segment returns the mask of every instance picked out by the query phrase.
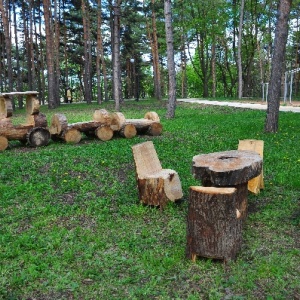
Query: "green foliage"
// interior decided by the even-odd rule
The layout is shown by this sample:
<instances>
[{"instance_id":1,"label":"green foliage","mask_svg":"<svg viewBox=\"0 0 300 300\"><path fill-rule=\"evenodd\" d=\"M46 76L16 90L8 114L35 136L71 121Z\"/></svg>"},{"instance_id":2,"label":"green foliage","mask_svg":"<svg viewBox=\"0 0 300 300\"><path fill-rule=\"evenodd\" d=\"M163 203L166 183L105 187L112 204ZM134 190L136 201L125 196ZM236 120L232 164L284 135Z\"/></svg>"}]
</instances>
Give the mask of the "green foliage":
<instances>
[{"instance_id":1,"label":"green foliage","mask_svg":"<svg viewBox=\"0 0 300 300\"><path fill-rule=\"evenodd\" d=\"M127 118L140 118L148 111L157 111L165 130L160 137L139 136L132 139L115 138L106 142L85 138L77 145L69 145L59 142L51 142L48 146L34 149L12 141L10 149L0 153L0 193L1 197L0 226L0 299L215 299L293 299L299 295L299 234L300 216L299 197L300 193L299 174L300 160L298 114L280 113L280 133L270 135L263 132L265 112L245 110L226 107L207 107L194 104L178 104L174 121L165 119L165 103L152 101L125 102L121 110ZM185 259L187 203L169 204L164 211L142 206L138 201L131 145L148 140L153 141L163 166L178 171L184 191L184 200L188 200L188 186L199 184L191 175L191 162L194 155L237 148L238 140L248 138L265 140L264 162L265 188L258 196L249 195L249 215L244 231L244 243L237 260L226 265L207 259L198 259L195 264ZM42 110L51 120L51 114L59 112L66 114L69 123L90 120L96 105L71 104L62 106L53 112L42 106ZM113 111L113 103L106 103L102 107ZM15 118L21 118L22 110Z\"/></svg>"}]
</instances>

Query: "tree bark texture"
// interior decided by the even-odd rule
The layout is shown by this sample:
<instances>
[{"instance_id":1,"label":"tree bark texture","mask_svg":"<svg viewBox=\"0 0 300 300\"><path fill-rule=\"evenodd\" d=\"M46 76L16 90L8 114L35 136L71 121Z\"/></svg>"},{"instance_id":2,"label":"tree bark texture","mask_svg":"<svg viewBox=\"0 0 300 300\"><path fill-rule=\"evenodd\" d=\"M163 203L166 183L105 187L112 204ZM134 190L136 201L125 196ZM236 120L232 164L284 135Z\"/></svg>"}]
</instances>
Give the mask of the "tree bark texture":
<instances>
[{"instance_id":1,"label":"tree bark texture","mask_svg":"<svg viewBox=\"0 0 300 300\"><path fill-rule=\"evenodd\" d=\"M168 102L166 118L175 118L176 100L176 76L174 56L173 33L172 23L171 0L165 0L164 3L165 24L166 38L167 48L168 82L169 82L168 89Z\"/></svg>"},{"instance_id":2,"label":"tree bark texture","mask_svg":"<svg viewBox=\"0 0 300 300\"><path fill-rule=\"evenodd\" d=\"M243 83L242 64L242 36L243 24L244 10L245 0L241 0L240 17L239 24L238 43L238 98L241 99L243 95Z\"/></svg>"},{"instance_id":3,"label":"tree bark texture","mask_svg":"<svg viewBox=\"0 0 300 300\"><path fill-rule=\"evenodd\" d=\"M8 85L9 90L13 92L13 76L12 57L12 47L11 43L10 26L10 22L9 11L10 13L9 6L9 1L7 0L0 0L0 10L2 18L3 27L3 31L5 39L6 54L7 64Z\"/></svg>"},{"instance_id":4,"label":"tree bark texture","mask_svg":"<svg viewBox=\"0 0 300 300\"><path fill-rule=\"evenodd\" d=\"M44 15L45 21L46 43L46 56L48 76L48 106L51 110L52 109L57 107L57 103L55 97L55 93L54 91L59 88L57 87L56 87L54 59L54 44L53 33L54 35L53 28L52 20L51 5L51 1L47 0L43 0Z\"/></svg>"},{"instance_id":5,"label":"tree bark texture","mask_svg":"<svg viewBox=\"0 0 300 300\"><path fill-rule=\"evenodd\" d=\"M120 110L120 102L122 101L121 80L121 74L120 53L120 29L121 7L121 0L115 0L113 13L114 11L113 26L113 86L115 105L115 109L118 113Z\"/></svg>"},{"instance_id":6,"label":"tree bark texture","mask_svg":"<svg viewBox=\"0 0 300 300\"><path fill-rule=\"evenodd\" d=\"M280 0L278 6L278 17L275 31L274 50L272 59L271 74L270 82L268 90L268 102L266 118L265 123L265 131L274 133L278 131L279 111L280 102L281 82L282 75L284 67L286 45L287 41L288 33L288 22L291 6L292 0Z\"/></svg>"},{"instance_id":7,"label":"tree bark texture","mask_svg":"<svg viewBox=\"0 0 300 300\"><path fill-rule=\"evenodd\" d=\"M216 259L222 259L226 261L235 259L242 243L242 220L238 208L236 188L223 188L209 187L191 186L189 192L188 214L187 221L187 239L186 256L194 261L199 256Z\"/></svg>"}]
</instances>

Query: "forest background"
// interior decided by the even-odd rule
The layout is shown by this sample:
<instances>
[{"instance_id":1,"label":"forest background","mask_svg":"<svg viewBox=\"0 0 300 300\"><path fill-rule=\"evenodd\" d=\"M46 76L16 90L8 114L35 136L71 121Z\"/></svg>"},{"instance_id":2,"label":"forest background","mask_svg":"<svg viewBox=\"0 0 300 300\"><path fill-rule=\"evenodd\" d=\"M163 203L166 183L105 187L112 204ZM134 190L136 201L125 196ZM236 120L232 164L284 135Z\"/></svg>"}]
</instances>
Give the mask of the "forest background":
<instances>
[{"instance_id":1,"label":"forest background","mask_svg":"<svg viewBox=\"0 0 300 300\"><path fill-rule=\"evenodd\" d=\"M117 54L120 60L118 74L121 84L120 101L133 98L152 97L160 99L168 94L168 73L164 5L163 1L103 0L92 1L46 0L12 1L0 0L1 15L0 44L1 61L0 66L0 92L11 91L39 90L41 103L53 108L65 101L67 87L71 87L74 101L99 102L115 99L114 90L113 62ZM242 97L262 98L264 85L269 82L278 1L266 0L256 0L246 1L232 0L192 1L180 0L172 4L174 47L177 86L176 95L183 98L191 97L234 98L238 96L239 75L238 57L241 53ZM300 39L299 28L299 1L294 1L289 18L289 34L286 53L285 70L293 70L298 68ZM299 77L297 72L294 77L293 94L295 98L299 97ZM17 106L22 107L23 103L20 98Z\"/></svg>"}]
</instances>

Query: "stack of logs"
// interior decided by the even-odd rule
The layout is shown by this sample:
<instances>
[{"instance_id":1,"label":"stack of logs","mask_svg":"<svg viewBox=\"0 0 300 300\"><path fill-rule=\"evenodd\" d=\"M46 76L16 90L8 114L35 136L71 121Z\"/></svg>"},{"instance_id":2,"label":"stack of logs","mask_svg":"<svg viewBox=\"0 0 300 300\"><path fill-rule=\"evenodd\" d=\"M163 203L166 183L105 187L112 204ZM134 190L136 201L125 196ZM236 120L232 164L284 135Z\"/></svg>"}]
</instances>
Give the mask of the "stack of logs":
<instances>
[{"instance_id":1,"label":"stack of logs","mask_svg":"<svg viewBox=\"0 0 300 300\"><path fill-rule=\"evenodd\" d=\"M37 98L38 92L34 91L29 91L25 92L18 92L6 93L0 94L0 151L5 150L8 146L8 140L18 140L22 142L26 143L34 147L40 146L47 145L50 139L50 133L47 128L47 121L46 116L39 111L40 107L39 102ZM12 122L12 118L13 110L11 98L13 96L26 96L26 111L27 115L25 124L15 126Z\"/></svg>"},{"instance_id":2,"label":"stack of logs","mask_svg":"<svg viewBox=\"0 0 300 300\"><path fill-rule=\"evenodd\" d=\"M88 136L95 136L103 141L107 141L113 138L114 135L118 135L127 138L131 138L139 134L146 134L154 136L159 136L162 132L162 126L159 117L156 112L147 112L143 119L126 119L124 115L119 112L111 113L103 109L96 109L93 115L93 120L91 121L68 124L66 116L63 114L55 114L52 119L50 127L50 131L52 139L58 139L63 140L68 143L79 143L82 137L82 133Z\"/></svg>"}]
</instances>

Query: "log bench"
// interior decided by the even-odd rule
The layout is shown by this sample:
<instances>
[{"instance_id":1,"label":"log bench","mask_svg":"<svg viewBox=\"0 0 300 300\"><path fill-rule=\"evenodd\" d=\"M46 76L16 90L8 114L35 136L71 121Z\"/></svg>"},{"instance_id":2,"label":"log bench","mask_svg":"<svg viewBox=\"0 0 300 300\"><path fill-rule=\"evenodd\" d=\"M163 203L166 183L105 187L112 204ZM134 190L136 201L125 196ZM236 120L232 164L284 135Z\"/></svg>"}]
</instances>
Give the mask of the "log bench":
<instances>
[{"instance_id":1,"label":"log bench","mask_svg":"<svg viewBox=\"0 0 300 300\"><path fill-rule=\"evenodd\" d=\"M8 140L18 140L22 142L27 142L31 146L35 147L40 146L47 145L50 139L50 134L47 128L47 120L45 115L39 112L40 106L39 101L37 98L38 92L34 91L28 91L24 92L20 92L2 93L0 95L0 151L5 150L8 146ZM26 123L16 126L12 124L11 118L13 114L12 102L11 97L15 96L26 96Z\"/></svg>"},{"instance_id":2,"label":"log bench","mask_svg":"<svg viewBox=\"0 0 300 300\"><path fill-rule=\"evenodd\" d=\"M158 206L162 209L164 208L168 201L175 201L181 199L183 195L180 179L176 171L169 169L163 169L160 162L152 141L149 141L132 146L132 150L135 164L137 183L140 201L144 204Z\"/></svg>"}]
</instances>

